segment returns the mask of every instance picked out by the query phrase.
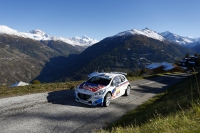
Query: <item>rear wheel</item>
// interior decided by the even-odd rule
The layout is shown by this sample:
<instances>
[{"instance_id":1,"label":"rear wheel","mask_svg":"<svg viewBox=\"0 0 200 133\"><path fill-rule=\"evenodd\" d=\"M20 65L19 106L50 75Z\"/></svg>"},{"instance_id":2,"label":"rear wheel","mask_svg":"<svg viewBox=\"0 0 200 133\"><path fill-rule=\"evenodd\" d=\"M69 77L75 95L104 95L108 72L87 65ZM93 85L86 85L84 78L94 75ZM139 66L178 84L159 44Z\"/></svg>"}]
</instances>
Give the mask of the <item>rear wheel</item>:
<instances>
[{"instance_id":1,"label":"rear wheel","mask_svg":"<svg viewBox=\"0 0 200 133\"><path fill-rule=\"evenodd\" d=\"M108 92L104 98L104 102L103 103L104 107L108 107L110 104L111 96L110 92L109 94Z\"/></svg>"},{"instance_id":2,"label":"rear wheel","mask_svg":"<svg viewBox=\"0 0 200 133\"><path fill-rule=\"evenodd\" d=\"M129 86L128 85L126 91L125 89L125 94L123 95L128 96L130 95L130 93L131 87Z\"/></svg>"}]
</instances>

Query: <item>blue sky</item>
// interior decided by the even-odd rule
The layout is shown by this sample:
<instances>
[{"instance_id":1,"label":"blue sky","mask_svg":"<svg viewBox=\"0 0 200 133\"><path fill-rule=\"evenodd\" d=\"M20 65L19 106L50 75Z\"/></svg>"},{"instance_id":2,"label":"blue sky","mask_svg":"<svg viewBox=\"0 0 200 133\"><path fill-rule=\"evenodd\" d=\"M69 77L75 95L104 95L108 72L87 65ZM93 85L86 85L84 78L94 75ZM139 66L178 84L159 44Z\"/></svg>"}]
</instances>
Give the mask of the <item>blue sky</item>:
<instances>
[{"instance_id":1,"label":"blue sky","mask_svg":"<svg viewBox=\"0 0 200 133\"><path fill-rule=\"evenodd\" d=\"M157 32L161 32L168 31L178 34L182 36L187 36L200 37L200 0L0 0L0 25L5 25L11 28L19 31L24 32L36 29L39 29L50 35L67 38L70 37L87 35L88 37L98 39L96 40L101 40L106 37L111 36L123 31L132 29L134 28L139 30L143 29L147 27Z\"/></svg>"}]
</instances>

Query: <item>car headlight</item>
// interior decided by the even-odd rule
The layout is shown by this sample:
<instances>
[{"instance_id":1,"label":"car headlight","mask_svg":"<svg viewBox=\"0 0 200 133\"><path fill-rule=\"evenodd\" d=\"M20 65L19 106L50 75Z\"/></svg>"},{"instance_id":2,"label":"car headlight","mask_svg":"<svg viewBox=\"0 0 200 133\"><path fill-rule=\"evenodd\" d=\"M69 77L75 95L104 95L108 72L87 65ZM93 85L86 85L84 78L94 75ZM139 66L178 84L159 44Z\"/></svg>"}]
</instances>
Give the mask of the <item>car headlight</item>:
<instances>
[{"instance_id":1,"label":"car headlight","mask_svg":"<svg viewBox=\"0 0 200 133\"><path fill-rule=\"evenodd\" d=\"M78 85L75 89L75 92L78 92L79 87Z\"/></svg>"},{"instance_id":2,"label":"car headlight","mask_svg":"<svg viewBox=\"0 0 200 133\"><path fill-rule=\"evenodd\" d=\"M102 90L101 90L94 94L97 95L103 95L106 91L106 89Z\"/></svg>"}]
</instances>

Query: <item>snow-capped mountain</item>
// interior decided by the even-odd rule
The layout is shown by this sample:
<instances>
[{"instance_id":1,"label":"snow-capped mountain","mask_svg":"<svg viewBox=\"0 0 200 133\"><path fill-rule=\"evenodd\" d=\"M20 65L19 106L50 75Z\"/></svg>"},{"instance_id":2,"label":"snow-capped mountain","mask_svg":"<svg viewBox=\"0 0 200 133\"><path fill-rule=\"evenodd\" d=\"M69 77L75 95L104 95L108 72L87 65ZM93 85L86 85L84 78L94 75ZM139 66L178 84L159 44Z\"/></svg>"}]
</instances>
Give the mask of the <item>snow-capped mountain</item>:
<instances>
[{"instance_id":1,"label":"snow-capped mountain","mask_svg":"<svg viewBox=\"0 0 200 133\"><path fill-rule=\"evenodd\" d=\"M82 38L78 37L67 38L51 36L42 31L38 29L29 31L30 32L19 32L16 30L10 28L4 25L0 25L0 34L7 34L21 37L28 38L39 41L44 41L49 40L60 41L73 45L78 45L86 47L90 46L98 42L98 40L94 39L92 39L88 37L85 34Z\"/></svg>"},{"instance_id":2,"label":"snow-capped mountain","mask_svg":"<svg viewBox=\"0 0 200 133\"><path fill-rule=\"evenodd\" d=\"M88 37L85 35L81 38L76 36L77 37L68 38L58 37L60 38L54 37L52 37L52 40L61 41L62 41L69 44L74 45L78 45L87 47L92 45L98 42L98 40L94 39L92 39Z\"/></svg>"},{"instance_id":3,"label":"snow-capped mountain","mask_svg":"<svg viewBox=\"0 0 200 133\"><path fill-rule=\"evenodd\" d=\"M151 38L162 41L166 40L177 43L180 45L188 47L192 47L195 46L195 45L200 43L200 38L194 38L189 36L185 37L172 33L168 31L160 33L158 33L154 31L147 28L141 30L133 29L121 32L111 37L123 36L132 35L143 35L148 37Z\"/></svg>"},{"instance_id":4,"label":"snow-capped mountain","mask_svg":"<svg viewBox=\"0 0 200 133\"><path fill-rule=\"evenodd\" d=\"M48 35L44 32L38 29L34 30L32 30L26 33L21 33L32 39L40 41L41 40L53 40L51 39L52 37Z\"/></svg>"},{"instance_id":5,"label":"snow-capped mountain","mask_svg":"<svg viewBox=\"0 0 200 133\"><path fill-rule=\"evenodd\" d=\"M196 43L200 41L200 38L196 38L190 37L189 36L185 37L172 33L168 31L165 32L160 33L160 35L161 35L165 38L170 41L175 42L183 46L186 46L191 47L196 45Z\"/></svg>"},{"instance_id":6,"label":"snow-capped mountain","mask_svg":"<svg viewBox=\"0 0 200 133\"><path fill-rule=\"evenodd\" d=\"M39 41L49 41L47 40L61 41L70 44L74 46L81 46L86 48L100 41L90 38L85 35L82 37L75 37L67 38L51 36L42 31L38 29L29 31L30 32L19 32L4 25L0 25L0 34L7 34L22 37L26 38L30 38ZM190 37L189 36L185 37L172 33L168 31L162 32L163 33L158 33L154 31L147 28L141 30L133 29L121 32L111 37L123 36L132 35L142 35L161 41L167 40L173 42L177 43L183 46L190 47L192 47L200 43L200 38L196 38Z\"/></svg>"},{"instance_id":7,"label":"snow-capped mountain","mask_svg":"<svg viewBox=\"0 0 200 133\"><path fill-rule=\"evenodd\" d=\"M119 33L113 36L113 37L118 36L135 35L143 35L148 37L151 38L162 41L166 39L161 35L154 31L147 28L144 29L140 30L135 29L129 30L122 32Z\"/></svg>"}]
</instances>

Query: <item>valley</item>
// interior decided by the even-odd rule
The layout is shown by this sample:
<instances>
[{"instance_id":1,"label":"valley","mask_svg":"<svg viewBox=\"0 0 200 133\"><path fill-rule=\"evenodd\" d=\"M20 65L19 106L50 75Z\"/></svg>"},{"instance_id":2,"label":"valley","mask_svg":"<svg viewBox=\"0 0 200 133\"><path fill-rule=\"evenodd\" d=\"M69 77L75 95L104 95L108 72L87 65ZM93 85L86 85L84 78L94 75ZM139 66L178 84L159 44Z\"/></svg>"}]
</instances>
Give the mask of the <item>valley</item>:
<instances>
[{"instance_id":1,"label":"valley","mask_svg":"<svg viewBox=\"0 0 200 133\"><path fill-rule=\"evenodd\" d=\"M140 70L144 69L146 65L157 62L168 62L172 63L183 58L187 53L192 55L197 52L198 54L198 48L191 49L187 46L183 46L182 44L186 44L191 46L195 43L195 47L198 47L198 39L190 38L185 38L169 32L162 33L158 33L147 28L140 30L134 29L122 32L112 36L107 37L100 41L84 36L82 38L78 37L68 38L57 37L51 36L40 30L33 30L29 32L19 32L6 26L0 26L0 68L1 70L0 85L10 85L20 81L31 83L34 80L38 80L42 82L63 82L71 80L81 80L85 79L87 74L96 71L121 71L129 73L136 73ZM175 39L182 40L181 44ZM172 40L167 40L166 38L170 39ZM192 41L192 45L190 45Z\"/></svg>"}]
</instances>

